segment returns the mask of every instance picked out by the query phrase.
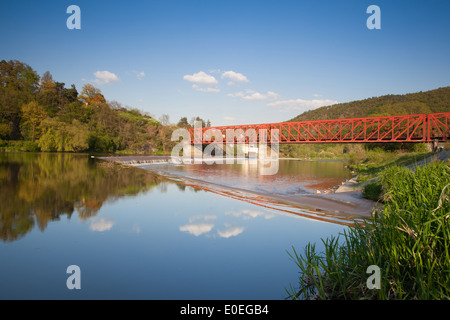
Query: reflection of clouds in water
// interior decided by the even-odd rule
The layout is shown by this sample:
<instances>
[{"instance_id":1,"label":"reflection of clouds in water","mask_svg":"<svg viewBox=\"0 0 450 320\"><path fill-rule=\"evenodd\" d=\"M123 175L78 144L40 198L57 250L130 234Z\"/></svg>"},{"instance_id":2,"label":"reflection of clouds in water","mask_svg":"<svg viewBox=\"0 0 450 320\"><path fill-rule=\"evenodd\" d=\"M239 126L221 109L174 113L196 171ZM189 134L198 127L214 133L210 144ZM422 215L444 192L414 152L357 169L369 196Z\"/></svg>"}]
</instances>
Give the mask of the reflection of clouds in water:
<instances>
[{"instance_id":1,"label":"reflection of clouds in water","mask_svg":"<svg viewBox=\"0 0 450 320\"><path fill-rule=\"evenodd\" d=\"M95 231L101 232L110 230L114 224L114 221L103 218L101 218L93 221L90 226L90 230Z\"/></svg>"},{"instance_id":2,"label":"reflection of clouds in water","mask_svg":"<svg viewBox=\"0 0 450 320\"><path fill-rule=\"evenodd\" d=\"M189 222L191 223L199 220L208 222L216 219L216 216L214 215L209 215L207 216L194 216L190 218L189 217Z\"/></svg>"},{"instance_id":3,"label":"reflection of clouds in water","mask_svg":"<svg viewBox=\"0 0 450 320\"><path fill-rule=\"evenodd\" d=\"M225 238L229 238L233 236L236 236L240 234L244 231L244 227L239 227L235 226L237 227L229 227L226 229L222 231L223 230L219 230L218 233L221 237Z\"/></svg>"},{"instance_id":4,"label":"reflection of clouds in water","mask_svg":"<svg viewBox=\"0 0 450 320\"><path fill-rule=\"evenodd\" d=\"M210 232L213 228L214 224L210 222L212 221L217 217L215 216L197 216L195 217L191 217L189 220L190 224L184 225L179 228L180 232L181 231L187 232L193 235L198 236L202 234Z\"/></svg>"},{"instance_id":5,"label":"reflection of clouds in water","mask_svg":"<svg viewBox=\"0 0 450 320\"><path fill-rule=\"evenodd\" d=\"M203 216L195 216L189 218L189 224L184 225L179 228L180 231L187 232L195 236L201 236L199 235L210 233L213 229L215 225L214 221L217 217L214 215L205 215ZM244 209L237 211L229 211L224 214L229 215L240 218L244 220L248 220L252 218L262 217L265 219L270 219L276 216L274 213L248 209ZM244 232L245 228L241 226L234 226L230 223L224 223L224 229L220 229L215 233L211 235L215 236L219 236L223 238L228 238L240 235Z\"/></svg>"},{"instance_id":6,"label":"reflection of clouds in water","mask_svg":"<svg viewBox=\"0 0 450 320\"><path fill-rule=\"evenodd\" d=\"M226 214L231 215L235 217L241 217L245 220L249 220L251 218L255 218L259 216L263 216L266 219L270 219L276 216L275 215L275 214L268 212L256 211L258 210L242 209L244 210L226 212Z\"/></svg>"},{"instance_id":7,"label":"reflection of clouds in water","mask_svg":"<svg viewBox=\"0 0 450 320\"><path fill-rule=\"evenodd\" d=\"M181 231L184 231L194 235L197 236L201 235L202 234L210 232L214 226L214 224L200 223L196 223L198 224L191 224L182 226L178 229Z\"/></svg>"}]
</instances>

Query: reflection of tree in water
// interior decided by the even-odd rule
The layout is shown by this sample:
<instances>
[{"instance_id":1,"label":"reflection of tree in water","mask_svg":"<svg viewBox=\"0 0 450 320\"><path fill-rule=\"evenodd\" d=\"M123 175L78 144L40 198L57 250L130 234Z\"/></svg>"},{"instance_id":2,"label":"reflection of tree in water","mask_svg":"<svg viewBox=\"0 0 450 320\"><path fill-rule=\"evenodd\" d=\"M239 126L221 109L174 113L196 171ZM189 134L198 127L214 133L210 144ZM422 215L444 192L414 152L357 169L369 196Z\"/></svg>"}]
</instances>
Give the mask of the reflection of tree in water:
<instances>
[{"instance_id":1,"label":"reflection of tree in water","mask_svg":"<svg viewBox=\"0 0 450 320\"><path fill-rule=\"evenodd\" d=\"M88 159L87 155L62 154L0 153L0 238L4 241L13 241L22 237L36 225L42 232L50 221L59 220L60 215L66 215L69 219L75 210L81 219L86 219L95 216L105 201L113 201L124 196L133 196L157 186L163 181L168 182L164 178L147 171L115 165L104 166L97 160Z\"/></svg>"}]
</instances>

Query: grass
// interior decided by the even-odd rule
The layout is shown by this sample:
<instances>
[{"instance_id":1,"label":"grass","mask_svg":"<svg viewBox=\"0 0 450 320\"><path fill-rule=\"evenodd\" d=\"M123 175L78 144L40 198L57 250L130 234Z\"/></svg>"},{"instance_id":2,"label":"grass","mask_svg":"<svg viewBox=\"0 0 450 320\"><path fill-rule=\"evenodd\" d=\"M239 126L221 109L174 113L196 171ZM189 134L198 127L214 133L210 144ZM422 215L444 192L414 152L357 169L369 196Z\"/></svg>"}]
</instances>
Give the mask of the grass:
<instances>
[{"instance_id":1,"label":"grass","mask_svg":"<svg viewBox=\"0 0 450 320\"><path fill-rule=\"evenodd\" d=\"M430 152L410 152L406 153L390 152L373 152L368 152L366 157L358 164L353 164L349 165L349 168L358 172L359 177L360 181L368 180L376 177L378 173L389 167L394 166L403 166L415 163L431 156L436 153Z\"/></svg>"},{"instance_id":2,"label":"grass","mask_svg":"<svg viewBox=\"0 0 450 320\"><path fill-rule=\"evenodd\" d=\"M158 126L160 125L159 121L158 121L152 117L140 114L139 111L127 110L129 111L119 111L118 114L123 117L131 121L137 122L140 121L143 123L147 123L151 125Z\"/></svg>"},{"instance_id":3,"label":"grass","mask_svg":"<svg viewBox=\"0 0 450 320\"><path fill-rule=\"evenodd\" d=\"M384 203L383 207L374 212L373 218L348 229L337 237L322 239L325 251L318 253L314 244L309 243L301 255L293 248L289 255L300 269L299 286L287 290L290 299L450 299L450 170L449 163L433 162L423 167L419 167L415 171L396 165L386 168L379 173L379 183L382 189ZM380 289L369 289L367 283L369 275L366 271L370 265L377 265L381 270Z\"/></svg>"}]
</instances>

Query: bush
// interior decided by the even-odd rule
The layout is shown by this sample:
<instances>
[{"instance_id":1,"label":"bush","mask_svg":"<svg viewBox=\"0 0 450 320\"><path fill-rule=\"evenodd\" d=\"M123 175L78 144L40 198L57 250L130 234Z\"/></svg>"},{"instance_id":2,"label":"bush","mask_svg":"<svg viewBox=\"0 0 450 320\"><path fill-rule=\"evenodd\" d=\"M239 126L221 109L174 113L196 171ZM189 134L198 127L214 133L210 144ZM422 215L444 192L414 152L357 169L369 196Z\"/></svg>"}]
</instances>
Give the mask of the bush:
<instances>
[{"instance_id":1,"label":"bush","mask_svg":"<svg viewBox=\"0 0 450 320\"><path fill-rule=\"evenodd\" d=\"M111 152L115 150L115 146L113 141L107 134L103 134L91 133L88 138L89 151L90 150L96 152Z\"/></svg>"},{"instance_id":2,"label":"bush","mask_svg":"<svg viewBox=\"0 0 450 320\"><path fill-rule=\"evenodd\" d=\"M365 185L362 192L362 196L365 198L376 201L381 200L382 192L382 186L380 183L376 182L372 182Z\"/></svg>"},{"instance_id":3,"label":"bush","mask_svg":"<svg viewBox=\"0 0 450 320\"><path fill-rule=\"evenodd\" d=\"M37 143L32 141L25 141L22 146L22 150L24 151L31 152L36 152L40 151L40 149Z\"/></svg>"}]
</instances>

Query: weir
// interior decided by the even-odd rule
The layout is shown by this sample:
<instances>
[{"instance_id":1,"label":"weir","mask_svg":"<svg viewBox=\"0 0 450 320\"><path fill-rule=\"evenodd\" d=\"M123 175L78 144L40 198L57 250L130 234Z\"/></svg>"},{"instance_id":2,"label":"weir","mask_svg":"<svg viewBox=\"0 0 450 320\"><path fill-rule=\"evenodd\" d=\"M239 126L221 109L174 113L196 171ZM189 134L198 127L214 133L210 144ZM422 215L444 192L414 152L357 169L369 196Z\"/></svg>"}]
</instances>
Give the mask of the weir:
<instances>
[{"instance_id":1,"label":"weir","mask_svg":"<svg viewBox=\"0 0 450 320\"><path fill-rule=\"evenodd\" d=\"M123 156L117 157L111 156L113 157L98 157L98 158L103 160L116 162L127 165L134 166L150 164L157 164L174 163L174 160L169 156Z\"/></svg>"}]
</instances>

